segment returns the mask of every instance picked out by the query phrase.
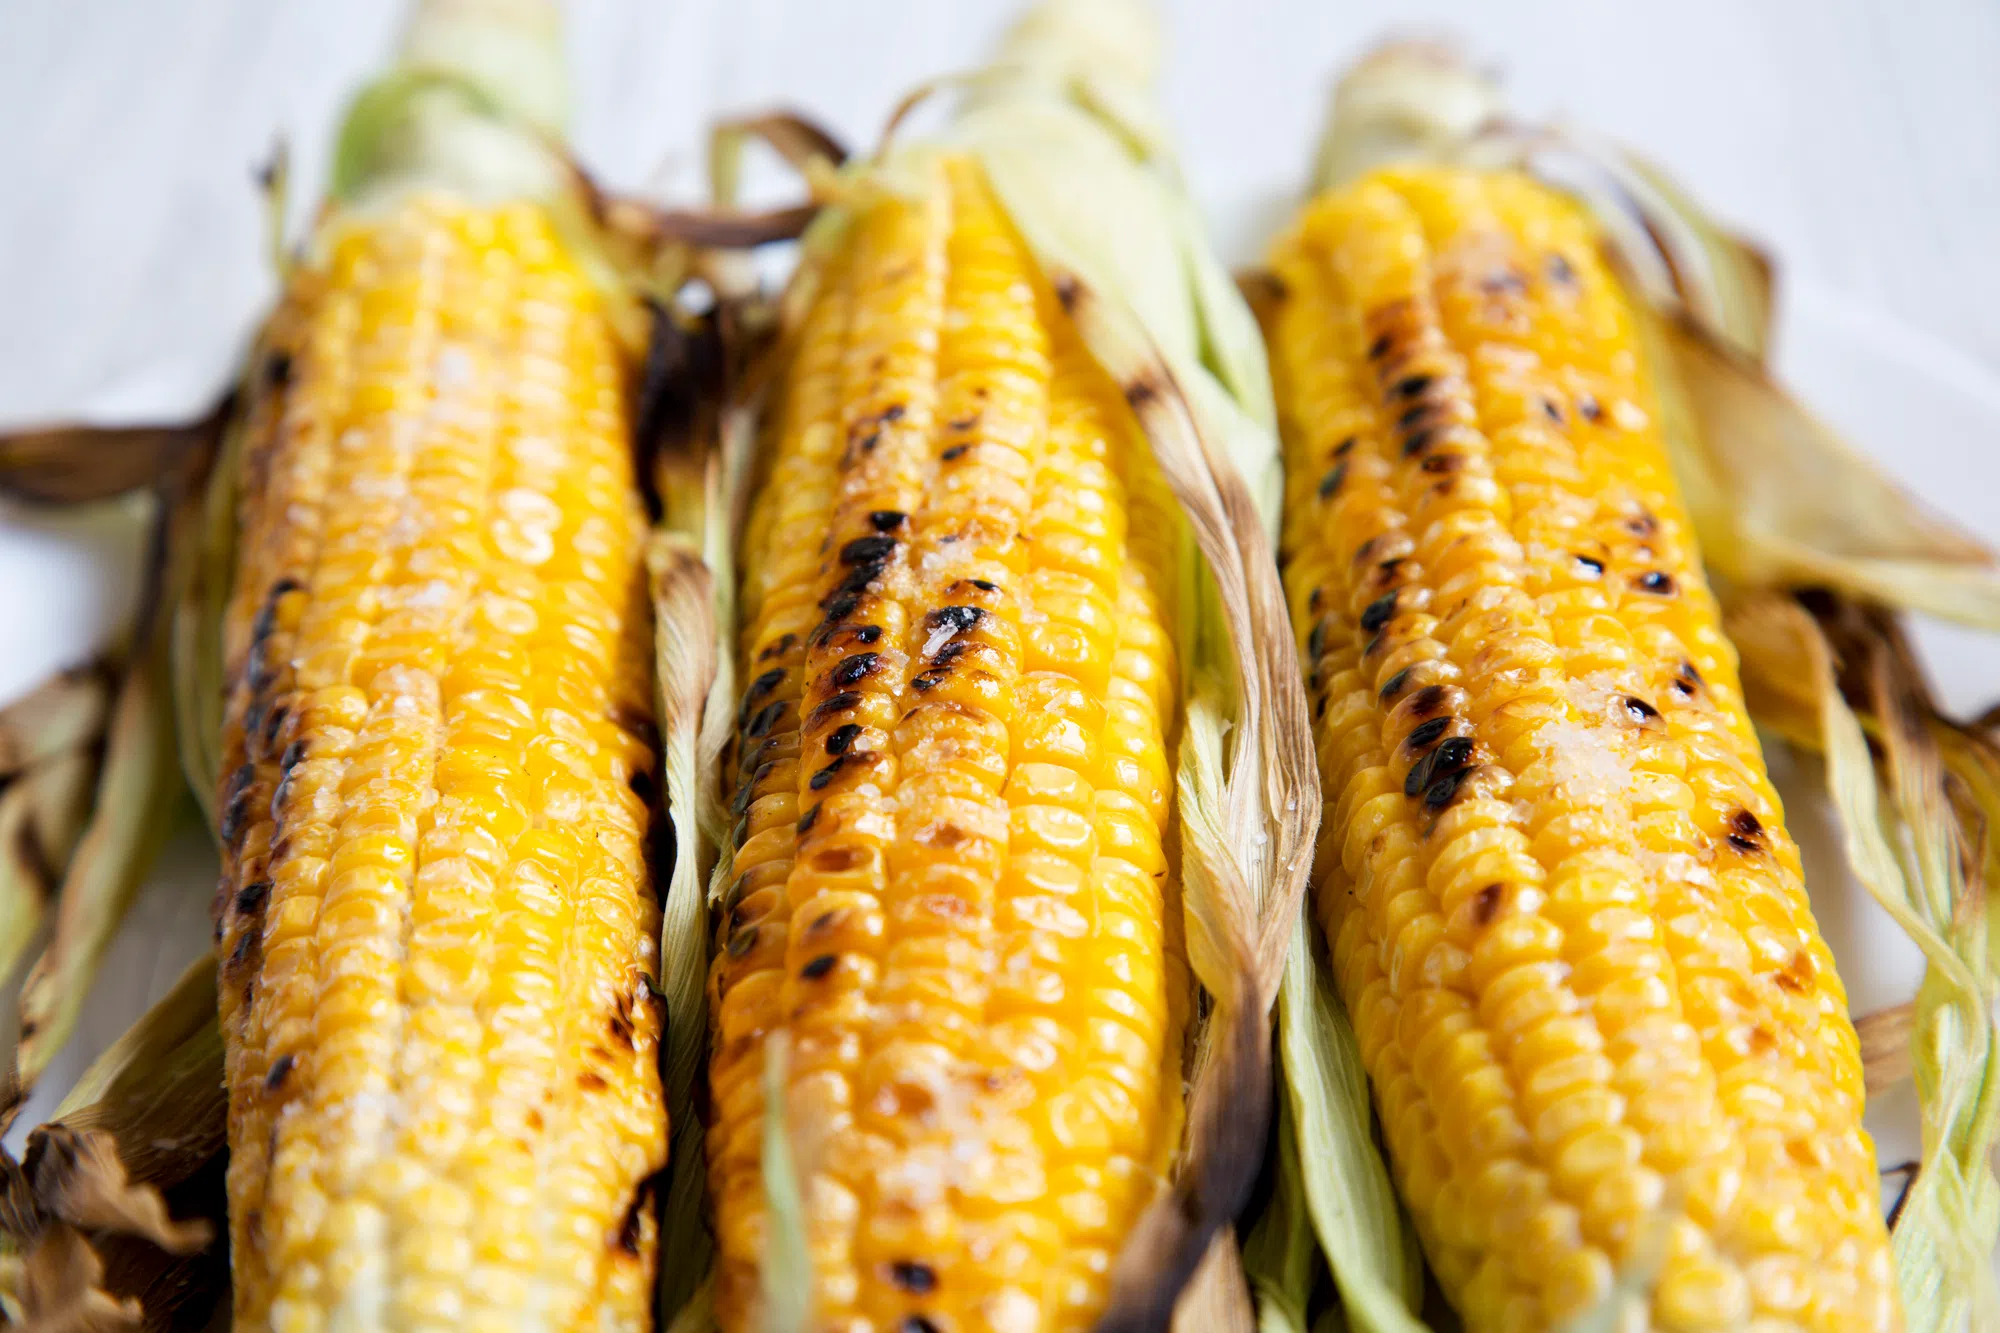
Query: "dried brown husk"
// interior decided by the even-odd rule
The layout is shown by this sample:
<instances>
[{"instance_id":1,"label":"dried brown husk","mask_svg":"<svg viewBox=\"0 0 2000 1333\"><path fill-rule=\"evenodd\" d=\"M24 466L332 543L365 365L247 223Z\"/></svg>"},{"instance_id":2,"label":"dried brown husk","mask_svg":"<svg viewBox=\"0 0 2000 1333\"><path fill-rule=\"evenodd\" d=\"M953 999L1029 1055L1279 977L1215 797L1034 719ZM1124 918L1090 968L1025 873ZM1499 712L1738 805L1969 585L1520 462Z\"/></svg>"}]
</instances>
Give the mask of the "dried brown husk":
<instances>
[{"instance_id":1,"label":"dried brown husk","mask_svg":"<svg viewBox=\"0 0 2000 1333\"><path fill-rule=\"evenodd\" d=\"M98 748L94 745L82 745L44 759L0 790L0 979L10 978L54 905L63 874L87 823L98 773Z\"/></svg>"},{"instance_id":2,"label":"dried brown husk","mask_svg":"<svg viewBox=\"0 0 2000 1333\"><path fill-rule=\"evenodd\" d=\"M0 1286L12 1322L35 1328L201 1328L227 1288L227 1258L216 1238L222 1235L225 1102L221 1038L215 1019L215 964L206 957L190 967L172 989L88 1069L49 1122L30 1132L21 1165L5 1160L0 1212L0 1242L13 1261Z\"/></svg>"},{"instance_id":3,"label":"dried brown husk","mask_svg":"<svg viewBox=\"0 0 2000 1333\"><path fill-rule=\"evenodd\" d=\"M183 800L170 695L171 596L182 583L210 457L207 446L187 450L157 491L157 511L130 659L111 710L93 812L62 879L48 945L29 972L19 998L20 1034L0 1112L8 1122L49 1061L70 1035L105 950L131 904Z\"/></svg>"},{"instance_id":4,"label":"dried brown husk","mask_svg":"<svg viewBox=\"0 0 2000 1333\"><path fill-rule=\"evenodd\" d=\"M113 427L65 424L0 434L0 496L37 505L64 506L106 500L163 482L188 450L203 447L210 423L204 422Z\"/></svg>"},{"instance_id":5,"label":"dried brown husk","mask_svg":"<svg viewBox=\"0 0 2000 1333\"><path fill-rule=\"evenodd\" d=\"M109 663L97 662L59 672L0 711L0 779L11 778L38 763L63 752L92 746L102 735L116 678Z\"/></svg>"}]
</instances>

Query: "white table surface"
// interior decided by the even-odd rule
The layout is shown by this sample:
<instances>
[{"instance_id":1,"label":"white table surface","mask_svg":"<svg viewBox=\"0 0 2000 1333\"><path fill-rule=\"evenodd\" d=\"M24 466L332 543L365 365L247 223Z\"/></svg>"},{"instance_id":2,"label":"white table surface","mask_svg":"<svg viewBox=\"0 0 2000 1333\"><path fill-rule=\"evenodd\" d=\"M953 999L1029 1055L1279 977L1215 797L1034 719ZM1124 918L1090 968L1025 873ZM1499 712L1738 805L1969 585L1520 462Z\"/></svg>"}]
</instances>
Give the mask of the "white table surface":
<instances>
[{"instance_id":1,"label":"white table surface","mask_svg":"<svg viewBox=\"0 0 2000 1333\"><path fill-rule=\"evenodd\" d=\"M1295 196L1336 70L1384 33L1454 33L1505 74L1517 109L1532 115L1561 113L1641 147L1783 259L1781 367L1824 412L1940 508L2000 540L2000 457L1988 442L2000 419L2000 269L1992 240L2000 206L2000 7L1987 0L1683 0L1663 6L1567 0L1179 0L1165 5L1172 42L1164 92L1191 177L1228 259L1249 260ZM271 291L250 173L280 134L294 146L296 220L316 194L340 105L389 48L401 0L0 0L0 424L82 416L116 420L189 412L216 391ZM891 104L916 80L977 62L1015 6L1005 0L575 0L571 33L580 155L614 187L690 181L711 116L783 103L809 108L857 145L869 142ZM92 649L129 605L137 540L115 513L51 516L0 508L0 699ZM204 946L213 863L200 833L176 842L116 945L78 1035L48 1077L59 1088ZM1829 869L1823 810L1788 780L1790 810L1857 1012L1906 997L1915 968ZM1999 693L2000 651L1967 635L1927 631L1923 638L1949 701L1970 708ZM1874 1114L1885 1163L1911 1149L1907 1093L1888 1097Z\"/></svg>"}]
</instances>

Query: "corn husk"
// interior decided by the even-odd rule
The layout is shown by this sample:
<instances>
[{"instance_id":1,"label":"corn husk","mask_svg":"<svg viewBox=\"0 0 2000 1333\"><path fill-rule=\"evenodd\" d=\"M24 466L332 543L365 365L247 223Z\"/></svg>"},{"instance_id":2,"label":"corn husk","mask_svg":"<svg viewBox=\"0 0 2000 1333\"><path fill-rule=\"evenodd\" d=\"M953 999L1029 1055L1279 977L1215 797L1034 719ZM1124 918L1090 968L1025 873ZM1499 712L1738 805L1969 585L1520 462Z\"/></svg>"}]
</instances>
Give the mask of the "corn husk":
<instances>
[{"instance_id":1,"label":"corn husk","mask_svg":"<svg viewBox=\"0 0 2000 1333\"><path fill-rule=\"evenodd\" d=\"M160 489L141 614L129 663L106 723L103 763L91 816L81 834L58 889L49 943L30 970L19 997L19 1036L8 1080L4 1113L9 1120L48 1062L70 1036L97 967L182 805L169 686L170 598L182 582L208 457L202 450L185 455Z\"/></svg>"},{"instance_id":2,"label":"corn husk","mask_svg":"<svg viewBox=\"0 0 2000 1333\"><path fill-rule=\"evenodd\" d=\"M48 1122L31 1132L20 1166L7 1161L0 1211L0 1301L11 1323L36 1328L200 1328L227 1287L226 1255L205 1249L221 1230L224 1115L221 1038L215 1022L215 963L205 958L190 967L169 993L88 1069Z\"/></svg>"},{"instance_id":3,"label":"corn husk","mask_svg":"<svg viewBox=\"0 0 2000 1333\"><path fill-rule=\"evenodd\" d=\"M1389 45L1362 62L1340 85L1315 184L1334 185L1387 160L1410 159L1526 169L1571 192L1594 213L1641 314L1674 462L1743 664L1751 714L1767 732L1823 754L1853 873L1923 949L1929 970L1914 1001L1858 1020L1870 1093L1914 1073L1924 1116L1924 1158L1898 1211L1893 1250L1909 1328L1987 1327L1997 1317L1990 1264L2000 1213L1990 1154L2000 1122L1991 1051L1997 943L1984 925L1986 872L1996 868L1987 829L2000 814L2000 754L1984 735L1945 720L1930 701L1892 613L1917 609L1979 627L2000 628L2000 558L1928 511L1781 388L1767 370L1775 277L1768 256L1711 219L1654 165L1572 128L1540 129L1508 122L1496 85L1445 46ZM1392 1204L1375 1201L1357 1229L1315 1222L1350 1325L1422 1328L1407 1286L1397 1308L1380 1299L1393 1274L1379 1253L1403 1225ZM1607 1298L1571 1321L1573 1331L1620 1327L1643 1315L1660 1256L1636 1245ZM1292 1163L1307 1196L1367 1197L1331 1170L1325 1145ZM1366 1103L1335 1099L1330 1128L1356 1154L1373 1149ZM1326 1051L1286 1071L1292 1080L1333 1067ZM1353 1039L1334 1002L1332 1052ZM1804 587L1818 622L1790 595ZM1670 1204L1653 1230L1664 1237Z\"/></svg>"}]
</instances>

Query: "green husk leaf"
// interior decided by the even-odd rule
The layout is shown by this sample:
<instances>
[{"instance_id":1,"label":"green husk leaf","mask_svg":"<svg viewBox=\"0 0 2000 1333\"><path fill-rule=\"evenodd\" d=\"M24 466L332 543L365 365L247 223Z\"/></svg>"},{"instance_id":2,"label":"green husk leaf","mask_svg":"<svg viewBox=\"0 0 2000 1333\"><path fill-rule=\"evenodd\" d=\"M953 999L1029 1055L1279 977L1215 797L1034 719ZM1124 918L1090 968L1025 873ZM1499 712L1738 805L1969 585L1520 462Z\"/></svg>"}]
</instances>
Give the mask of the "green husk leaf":
<instances>
[{"instance_id":1,"label":"green husk leaf","mask_svg":"<svg viewBox=\"0 0 2000 1333\"><path fill-rule=\"evenodd\" d=\"M0 791L0 978L11 977L43 922L57 892L63 873L87 822L98 769L95 747L81 746L45 759Z\"/></svg>"},{"instance_id":2,"label":"green husk leaf","mask_svg":"<svg viewBox=\"0 0 2000 1333\"><path fill-rule=\"evenodd\" d=\"M1995 1178L1991 1154L2000 1135L2000 1061L1996 1061L1992 1012L2000 993L1987 910L1986 849L1967 844L1970 836L1952 813L1946 762L1932 704L1892 621L1884 614L1826 601L1819 622L1794 603L1766 594L1736 616L1767 622L1766 639L1776 639L1782 625L1795 637L1793 651L1767 661L1745 654L1746 677L1755 678L1806 661L1821 707L1820 745L1850 864L1871 895L1923 951L1928 967L1911 1012L1909 1051L1923 1115L1923 1154L1891 1240L1908 1327L1928 1328L1991 1327L2000 1319L2000 1296L1989 1261L2000 1229L2000 1181ZM1871 734L1883 753L1879 764L1870 749Z\"/></svg>"},{"instance_id":3,"label":"green husk leaf","mask_svg":"<svg viewBox=\"0 0 2000 1333\"><path fill-rule=\"evenodd\" d=\"M1413 1231L1399 1204L1373 1136L1373 1112L1357 1040L1313 939L1307 913L1298 913L1279 1003L1279 1048L1297 1151L1278 1162L1280 1173L1295 1180L1340 1294L1348 1324L1367 1333L1422 1333L1423 1264Z\"/></svg>"},{"instance_id":4,"label":"green husk leaf","mask_svg":"<svg viewBox=\"0 0 2000 1333\"><path fill-rule=\"evenodd\" d=\"M756 1323L762 1333L804 1333L809 1324L812 1266L806 1240L804 1206L787 1109L786 1077L790 1058L789 1035L779 1030L766 1039L762 1075L761 1173L766 1215L766 1249L761 1263L760 1302Z\"/></svg>"},{"instance_id":5,"label":"green husk leaf","mask_svg":"<svg viewBox=\"0 0 2000 1333\"><path fill-rule=\"evenodd\" d=\"M0 711L0 779L10 778L27 768L66 751L91 746L101 737L109 709L114 679L106 664L92 664L58 673Z\"/></svg>"},{"instance_id":6,"label":"green husk leaf","mask_svg":"<svg viewBox=\"0 0 2000 1333\"><path fill-rule=\"evenodd\" d=\"M213 832L219 827L215 801L221 774L221 742L227 690L224 659L223 622L236 562L237 514L243 457L250 425L247 418L232 418L220 441L218 458L209 478L197 523L190 535L186 582L174 605L171 642L173 709L180 767L188 787L202 813L204 825Z\"/></svg>"},{"instance_id":7,"label":"green husk leaf","mask_svg":"<svg viewBox=\"0 0 2000 1333\"><path fill-rule=\"evenodd\" d=\"M427 0L414 6L395 66L363 89L347 110L334 153L329 191L335 199L354 207L371 207L414 190L440 189L474 199L559 197L571 183L569 170L557 144L568 114L568 86L559 37L557 8L547 0Z\"/></svg>"},{"instance_id":8,"label":"green husk leaf","mask_svg":"<svg viewBox=\"0 0 2000 1333\"><path fill-rule=\"evenodd\" d=\"M1260 1333L1308 1333L1308 1309L1317 1267L1317 1249L1300 1179L1298 1140L1289 1098L1279 1098L1275 1124L1271 1198L1254 1223L1241 1249L1246 1276L1256 1295L1257 1327ZM1281 1024L1284 999L1280 992Z\"/></svg>"},{"instance_id":9,"label":"green husk leaf","mask_svg":"<svg viewBox=\"0 0 2000 1333\"><path fill-rule=\"evenodd\" d=\"M187 456L178 475L162 488L133 652L112 710L93 814L64 876L49 944L28 975L20 996L20 1038L15 1052L6 1111L9 1118L50 1059L69 1037L100 962L183 802L170 697L171 614L164 607L184 582L209 457L205 449Z\"/></svg>"},{"instance_id":10,"label":"green husk leaf","mask_svg":"<svg viewBox=\"0 0 2000 1333\"><path fill-rule=\"evenodd\" d=\"M1688 319L1668 319L1659 326L1698 429L1674 436L1676 471L1684 476L1707 563L1728 579L1747 586L1826 586L1860 599L1932 614L1979 628L2000 628L2000 557L1908 495L1776 385L1756 364Z\"/></svg>"}]
</instances>

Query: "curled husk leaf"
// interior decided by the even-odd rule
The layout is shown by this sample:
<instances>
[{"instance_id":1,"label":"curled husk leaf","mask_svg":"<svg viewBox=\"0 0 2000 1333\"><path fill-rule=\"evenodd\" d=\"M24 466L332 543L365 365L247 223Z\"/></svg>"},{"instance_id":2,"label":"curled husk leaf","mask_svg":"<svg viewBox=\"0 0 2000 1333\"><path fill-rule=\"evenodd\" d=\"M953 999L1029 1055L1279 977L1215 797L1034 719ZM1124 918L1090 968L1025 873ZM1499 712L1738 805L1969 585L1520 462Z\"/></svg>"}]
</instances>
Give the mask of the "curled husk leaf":
<instances>
[{"instance_id":1,"label":"curled husk leaf","mask_svg":"<svg viewBox=\"0 0 2000 1333\"><path fill-rule=\"evenodd\" d=\"M62 877L48 945L30 970L19 997L20 1033L6 1090L5 1115L10 1119L51 1058L70 1036L103 954L130 906L182 803L170 689L171 599L184 583L211 450L205 448L186 452L157 491L157 510L132 651L109 716L93 811Z\"/></svg>"},{"instance_id":2,"label":"curled husk leaf","mask_svg":"<svg viewBox=\"0 0 2000 1333\"><path fill-rule=\"evenodd\" d=\"M45 759L0 790L0 977L11 977L55 901L64 872L87 822L98 773L96 746L83 744Z\"/></svg>"},{"instance_id":3,"label":"curled husk leaf","mask_svg":"<svg viewBox=\"0 0 2000 1333\"><path fill-rule=\"evenodd\" d=\"M0 1271L0 1296L13 1323L48 1329L199 1327L227 1289L227 1258L213 1243L222 1230L225 1111L221 1036L215 1020L214 962L206 957L191 966L169 993L89 1068L49 1122L31 1131L21 1163L4 1162L5 1189L0 1198L0 1241L14 1262Z\"/></svg>"}]
</instances>

